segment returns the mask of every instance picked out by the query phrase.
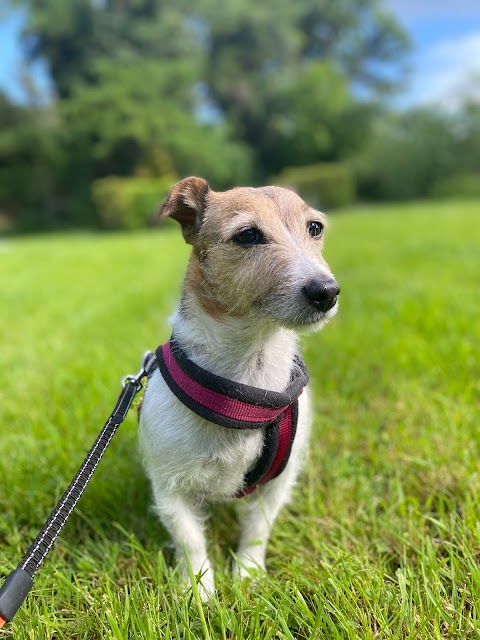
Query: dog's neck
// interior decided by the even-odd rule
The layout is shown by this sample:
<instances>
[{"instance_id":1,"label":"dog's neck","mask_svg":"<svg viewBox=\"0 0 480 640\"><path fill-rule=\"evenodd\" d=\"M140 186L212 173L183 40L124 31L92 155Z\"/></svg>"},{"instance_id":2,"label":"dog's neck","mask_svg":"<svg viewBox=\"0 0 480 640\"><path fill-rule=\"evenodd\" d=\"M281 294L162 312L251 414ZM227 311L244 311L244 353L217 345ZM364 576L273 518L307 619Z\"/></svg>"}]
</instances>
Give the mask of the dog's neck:
<instances>
[{"instance_id":1,"label":"dog's neck","mask_svg":"<svg viewBox=\"0 0 480 640\"><path fill-rule=\"evenodd\" d=\"M271 323L241 318L226 317L221 319L212 318L194 299L184 300L172 319L173 331L177 340L190 358L198 365L217 375L245 384L274 391L283 391L289 383L296 350L296 335L293 331L275 326Z\"/></svg>"}]
</instances>

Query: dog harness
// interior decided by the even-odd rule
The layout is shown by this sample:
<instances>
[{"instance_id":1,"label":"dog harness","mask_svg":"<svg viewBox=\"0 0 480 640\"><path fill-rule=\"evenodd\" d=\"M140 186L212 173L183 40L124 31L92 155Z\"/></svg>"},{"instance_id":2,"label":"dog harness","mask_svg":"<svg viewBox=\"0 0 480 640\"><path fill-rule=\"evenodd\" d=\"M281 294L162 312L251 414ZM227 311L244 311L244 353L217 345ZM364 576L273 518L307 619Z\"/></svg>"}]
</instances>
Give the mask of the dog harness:
<instances>
[{"instance_id":1,"label":"dog harness","mask_svg":"<svg viewBox=\"0 0 480 640\"><path fill-rule=\"evenodd\" d=\"M264 428L264 440L261 455L254 469L247 473L244 480L244 487L235 496L242 497L253 492L257 487L280 475L285 468L291 453L298 421L298 398L308 381L308 373L305 365L298 353L295 357L289 384L284 392L269 391L239 383L211 373L197 365L188 358L173 336L171 340L156 350L156 362L148 375L157 367L171 391L182 403L199 416L222 427L234 429L253 429Z\"/></svg>"}]
</instances>

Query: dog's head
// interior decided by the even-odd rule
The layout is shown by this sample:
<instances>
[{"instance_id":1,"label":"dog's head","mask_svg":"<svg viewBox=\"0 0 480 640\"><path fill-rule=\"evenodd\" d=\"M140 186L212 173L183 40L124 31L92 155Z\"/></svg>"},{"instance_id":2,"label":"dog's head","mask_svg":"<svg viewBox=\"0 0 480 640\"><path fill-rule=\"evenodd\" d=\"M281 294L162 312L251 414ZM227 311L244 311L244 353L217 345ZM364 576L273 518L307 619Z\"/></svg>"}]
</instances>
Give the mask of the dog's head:
<instances>
[{"instance_id":1,"label":"dog's head","mask_svg":"<svg viewBox=\"0 0 480 640\"><path fill-rule=\"evenodd\" d=\"M292 329L317 328L336 313L340 289L322 255L323 233L326 222L324 215L308 206L300 197L290 190L273 186L258 188L239 187L225 192L214 192L203 178L189 177L176 184L169 193L159 213L159 219L169 216L179 222L186 242L193 246L192 256L185 283L185 294L194 294L202 306L214 317L231 316L268 320Z\"/></svg>"}]
</instances>

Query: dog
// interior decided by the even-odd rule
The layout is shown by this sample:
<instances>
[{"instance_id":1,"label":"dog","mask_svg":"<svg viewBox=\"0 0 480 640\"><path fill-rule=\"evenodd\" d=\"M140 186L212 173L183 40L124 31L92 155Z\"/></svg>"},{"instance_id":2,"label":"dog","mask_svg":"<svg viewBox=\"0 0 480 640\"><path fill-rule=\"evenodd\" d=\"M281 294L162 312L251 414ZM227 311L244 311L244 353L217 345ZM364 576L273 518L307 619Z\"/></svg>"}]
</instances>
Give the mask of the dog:
<instances>
[{"instance_id":1,"label":"dog","mask_svg":"<svg viewBox=\"0 0 480 640\"><path fill-rule=\"evenodd\" d=\"M337 312L340 289L321 253L326 217L308 206L295 192L279 187L239 187L223 192L214 192L202 178L191 177L178 182L169 192L157 218L169 217L179 222L185 241L193 246L179 306L172 319L172 341L156 351L160 362L148 379L139 419L139 439L145 467L153 489L154 508L173 541L185 579L189 569L199 577L199 592L204 601L215 592L214 572L208 557L205 533L207 504L231 499L237 502L241 531L234 572L242 578L265 568L266 548L272 526L282 506L286 503L305 459L310 428L310 415L306 371L297 350L297 334L319 329ZM278 433L290 411L289 442L282 442ZM245 429L237 414L238 406L249 414ZM289 393L294 395L290 410L282 405ZM207 396L207 408L203 407L202 394ZM267 466L276 458L274 472Z\"/></svg>"}]
</instances>

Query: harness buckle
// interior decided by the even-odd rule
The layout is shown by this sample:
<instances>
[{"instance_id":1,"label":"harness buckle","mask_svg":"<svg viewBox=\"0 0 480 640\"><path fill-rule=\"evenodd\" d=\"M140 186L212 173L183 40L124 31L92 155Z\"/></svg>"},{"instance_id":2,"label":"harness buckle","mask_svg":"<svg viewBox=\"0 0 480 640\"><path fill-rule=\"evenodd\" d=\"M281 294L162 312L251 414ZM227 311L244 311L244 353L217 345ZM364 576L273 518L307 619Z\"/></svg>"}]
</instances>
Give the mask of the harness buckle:
<instances>
[{"instance_id":1,"label":"harness buckle","mask_svg":"<svg viewBox=\"0 0 480 640\"><path fill-rule=\"evenodd\" d=\"M142 389L142 385L141 380L148 375L150 369L156 357L152 351L146 351L143 357L141 367L139 371L135 375L130 374L126 376L121 380L123 388L128 384L132 384L136 386L137 392Z\"/></svg>"}]
</instances>

